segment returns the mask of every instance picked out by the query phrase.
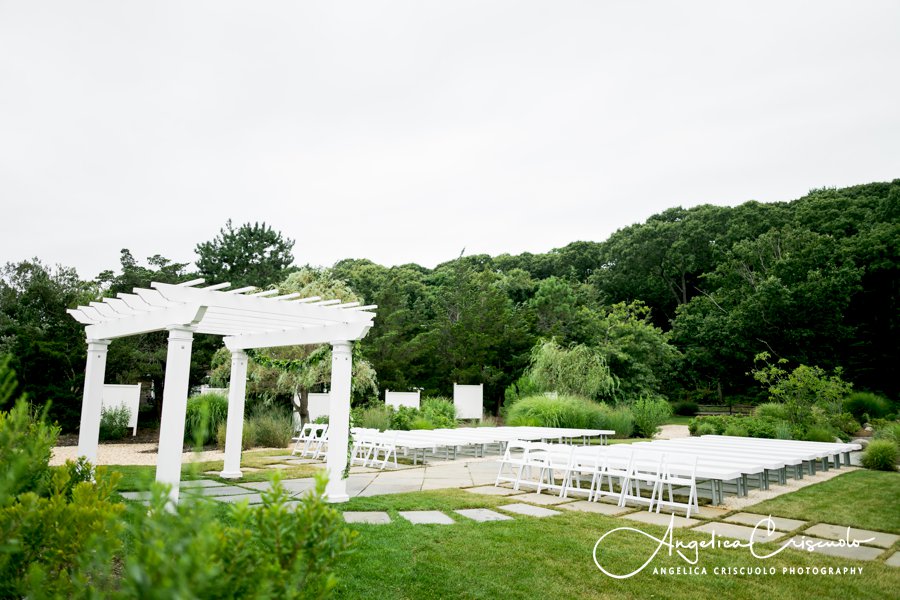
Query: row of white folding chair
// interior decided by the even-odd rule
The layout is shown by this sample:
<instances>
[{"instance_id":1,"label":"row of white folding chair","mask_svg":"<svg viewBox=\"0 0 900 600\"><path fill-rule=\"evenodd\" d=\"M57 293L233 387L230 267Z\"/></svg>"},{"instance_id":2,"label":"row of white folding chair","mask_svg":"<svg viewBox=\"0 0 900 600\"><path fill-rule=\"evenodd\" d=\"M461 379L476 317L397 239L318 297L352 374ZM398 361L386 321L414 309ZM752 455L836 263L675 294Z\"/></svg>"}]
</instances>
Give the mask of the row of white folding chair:
<instances>
[{"instance_id":1,"label":"row of white folding chair","mask_svg":"<svg viewBox=\"0 0 900 600\"><path fill-rule=\"evenodd\" d=\"M300 435L295 439L296 443L291 455L300 454L301 457L311 456L313 458L318 459L324 450L328 440L328 424L323 424L307 423L301 430Z\"/></svg>"},{"instance_id":2,"label":"row of white folding chair","mask_svg":"<svg viewBox=\"0 0 900 600\"><path fill-rule=\"evenodd\" d=\"M384 469L392 456L394 464L397 468L397 433L385 434L374 429L360 429L353 429L354 440L351 452L351 465L358 461L364 466L376 466L380 462L379 468Z\"/></svg>"},{"instance_id":3,"label":"row of white folding chair","mask_svg":"<svg viewBox=\"0 0 900 600\"><path fill-rule=\"evenodd\" d=\"M591 476L591 482L587 492L589 501L596 501L605 496L617 497L620 507L628 502L647 503L650 511L655 508L658 513L662 506L684 507L688 517L692 511L699 510L696 486L696 456L631 449L623 446L598 448L591 450L570 446L516 441L509 444L502 459L495 485L509 481L517 491L523 485L535 487L538 493L545 489L558 489L561 497L567 497L569 493L584 492L581 476ZM674 491L676 487L688 487L688 498L686 502L675 501ZM650 497L645 497L642 492L643 486L650 486ZM513 472L504 475L504 467ZM614 486L614 482L618 482L618 492ZM668 501L663 497L668 490Z\"/></svg>"}]
</instances>

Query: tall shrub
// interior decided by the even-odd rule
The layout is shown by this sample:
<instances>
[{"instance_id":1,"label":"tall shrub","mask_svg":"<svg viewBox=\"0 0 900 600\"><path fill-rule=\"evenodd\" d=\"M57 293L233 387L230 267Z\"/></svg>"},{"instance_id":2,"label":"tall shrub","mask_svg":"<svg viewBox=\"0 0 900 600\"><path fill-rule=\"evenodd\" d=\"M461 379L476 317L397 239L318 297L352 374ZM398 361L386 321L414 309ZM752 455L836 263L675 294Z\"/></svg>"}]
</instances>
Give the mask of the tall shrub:
<instances>
[{"instance_id":1,"label":"tall shrub","mask_svg":"<svg viewBox=\"0 0 900 600\"><path fill-rule=\"evenodd\" d=\"M185 432L185 440L189 442L199 442L202 446L214 442L219 423L227 422L228 400L225 395L217 393L205 393L188 399L186 411Z\"/></svg>"},{"instance_id":2,"label":"tall shrub","mask_svg":"<svg viewBox=\"0 0 900 600\"><path fill-rule=\"evenodd\" d=\"M599 352L584 345L577 345L565 349L552 340L537 344L533 350L528 375L531 380L541 391L580 396L592 399L613 398L618 387L618 381L611 373L606 361Z\"/></svg>"},{"instance_id":3,"label":"tall shrub","mask_svg":"<svg viewBox=\"0 0 900 600\"><path fill-rule=\"evenodd\" d=\"M671 404L662 397L644 396L633 402L630 407L634 417L634 422L635 434L640 437L652 438L658 432L660 427L672 414Z\"/></svg>"}]
</instances>

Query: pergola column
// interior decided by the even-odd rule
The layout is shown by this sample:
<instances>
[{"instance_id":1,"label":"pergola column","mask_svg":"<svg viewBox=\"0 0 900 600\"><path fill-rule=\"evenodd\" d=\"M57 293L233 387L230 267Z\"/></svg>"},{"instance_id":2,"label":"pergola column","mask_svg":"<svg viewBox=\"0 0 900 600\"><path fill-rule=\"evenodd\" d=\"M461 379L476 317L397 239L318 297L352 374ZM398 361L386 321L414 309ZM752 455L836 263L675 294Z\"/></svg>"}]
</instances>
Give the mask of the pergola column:
<instances>
[{"instance_id":1,"label":"pergola column","mask_svg":"<svg viewBox=\"0 0 900 600\"><path fill-rule=\"evenodd\" d=\"M351 352L351 341L338 341L332 343L331 391L329 400L330 408L328 434L327 468L328 480L326 491L326 497L329 502L343 502L349 500L343 475L347 462L347 449L349 437L349 425L352 363Z\"/></svg>"},{"instance_id":2,"label":"pergola column","mask_svg":"<svg viewBox=\"0 0 900 600\"><path fill-rule=\"evenodd\" d=\"M233 350L232 355L228 402L228 409L226 429L225 456L223 470L219 476L223 478L240 478L242 474L240 467L242 444L242 434L244 418L246 379L248 360L247 354L241 350Z\"/></svg>"},{"instance_id":3,"label":"pergola column","mask_svg":"<svg viewBox=\"0 0 900 600\"><path fill-rule=\"evenodd\" d=\"M102 403L102 394L105 377L106 361L110 340L87 340L87 353L82 408L79 431L78 455L87 458L92 464L96 464Z\"/></svg>"},{"instance_id":4,"label":"pergola column","mask_svg":"<svg viewBox=\"0 0 900 600\"><path fill-rule=\"evenodd\" d=\"M170 498L174 504L178 501L184 438L186 407L189 383L189 376L193 331L187 327L169 327L169 332L167 356L157 464L156 481L171 485Z\"/></svg>"}]
</instances>

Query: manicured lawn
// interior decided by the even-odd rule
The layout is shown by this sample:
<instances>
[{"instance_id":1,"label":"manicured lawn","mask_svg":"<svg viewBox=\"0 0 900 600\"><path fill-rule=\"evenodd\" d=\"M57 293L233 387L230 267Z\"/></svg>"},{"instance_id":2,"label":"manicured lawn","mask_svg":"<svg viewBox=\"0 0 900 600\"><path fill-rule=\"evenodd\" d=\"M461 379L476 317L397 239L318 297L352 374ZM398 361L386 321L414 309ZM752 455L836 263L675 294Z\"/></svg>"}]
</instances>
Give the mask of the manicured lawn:
<instances>
[{"instance_id":1,"label":"manicured lawn","mask_svg":"<svg viewBox=\"0 0 900 600\"><path fill-rule=\"evenodd\" d=\"M682 416L674 415L668 419L665 424L670 425L670 424L683 425L687 426L694 417L688 416Z\"/></svg>"},{"instance_id":2,"label":"manicured lawn","mask_svg":"<svg viewBox=\"0 0 900 600\"><path fill-rule=\"evenodd\" d=\"M900 473L895 473L860 470L846 473L828 481L801 489L793 493L784 495L747 508L749 512L801 519L867 529L871 529L900 534Z\"/></svg>"},{"instance_id":3,"label":"manicured lawn","mask_svg":"<svg viewBox=\"0 0 900 600\"><path fill-rule=\"evenodd\" d=\"M790 550L764 561L754 558L747 549L702 549L698 565L707 568L707 575L652 574L653 567L689 567L684 560L661 551L646 570L628 579L616 580L600 572L592 560L593 547L602 534L617 527L634 526L661 539L666 529L601 515L563 511L560 515L542 519L516 516L512 521L476 523L450 511L457 508L494 507L515 501L454 490L355 499L337 507L341 510L387 510L393 522L386 525L354 525L360 533L356 550L338 571L338 597L349 598L644 598L735 598L753 600L777 598L892 598L900 587L900 569L886 566L880 561L861 562ZM639 534L620 532L606 539L603 547L604 567L621 574L635 569L648 559L658 544ZM411 525L399 517L397 510L442 510L458 521L453 525ZM782 574L782 567L864 567L863 574L847 575ZM776 567L776 575L717 575L712 571L716 567ZM676 529L675 539L709 541L709 534ZM879 507L883 510L896 510L896 504ZM759 547L772 551L778 546L771 544Z\"/></svg>"},{"instance_id":4,"label":"manicured lawn","mask_svg":"<svg viewBox=\"0 0 900 600\"><path fill-rule=\"evenodd\" d=\"M262 469L258 471L245 471L241 479L223 479L215 475L205 475L205 471L221 471L224 461L208 461L183 464L182 469L182 480L209 479L229 483L241 483L270 480L273 469L263 469L267 465L284 462L271 457L290 454L286 449L243 452L241 466ZM109 471L116 471L122 474L122 479L117 487L119 491L145 490L155 478L156 466L114 465L107 467ZM322 468L321 465L290 465L286 468L279 470L283 479L310 477Z\"/></svg>"}]
</instances>

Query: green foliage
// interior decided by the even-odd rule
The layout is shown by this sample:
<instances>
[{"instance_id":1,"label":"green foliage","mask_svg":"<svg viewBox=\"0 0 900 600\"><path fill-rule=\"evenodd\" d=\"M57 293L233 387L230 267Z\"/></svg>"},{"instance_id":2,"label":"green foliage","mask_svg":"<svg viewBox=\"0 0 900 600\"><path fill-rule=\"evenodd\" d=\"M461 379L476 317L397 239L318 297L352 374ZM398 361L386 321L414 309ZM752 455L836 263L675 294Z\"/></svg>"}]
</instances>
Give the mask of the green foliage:
<instances>
[{"instance_id":1,"label":"green foliage","mask_svg":"<svg viewBox=\"0 0 900 600\"><path fill-rule=\"evenodd\" d=\"M808 428L802 437L802 439L806 441L827 442L835 442L835 433L829 428L818 426L815 426Z\"/></svg>"},{"instance_id":2,"label":"green foliage","mask_svg":"<svg viewBox=\"0 0 900 600\"><path fill-rule=\"evenodd\" d=\"M422 417L431 422L434 428L440 429L456 427L456 411L454 403L451 399L443 397L422 398L420 410Z\"/></svg>"},{"instance_id":3,"label":"green foliage","mask_svg":"<svg viewBox=\"0 0 900 600\"><path fill-rule=\"evenodd\" d=\"M793 435L792 430L790 424L785 421L780 421L775 425L774 432L774 439L781 439L788 440L793 439Z\"/></svg>"},{"instance_id":4,"label":"green foliage","mask_svg":"<svg viewBox=\"0 0 900 600\"><path fill-rule=\"evenodd\" d=\"M862 465L868 469L884 471L896 471L898 459L898 446L894 441L886 439L872 440L866 448L862 455L861 460Z\"/></svg>"},{"instance_id":5,"label":"green foliage","mask_svg":"<svg viewBox=\"0 0 900 600\"><path fill-rule=\"evenodd\" d=\"M727 426L722 435L730 436L743 437L749 437L749 431L744 427L736 423L732 423Z\"/></svg>"},{"instance_id":6,"label":"green foliage","mask_svg":"<svg viewBox=\"0 0 900 600\"><path fill-rule=\"evenodd\" d=\"M270 407L257 408L247 419L247 423L253 423L250 427L254 435L252 446L274 448L285 448L290 444L293 431L293 419L289 411L274 406Z\"/></svg>"},{"instance_id":7,"label":"green foliage","mask_svg":"<svg viewBox=\"0 0 900 600\"><path fill-rule=\"evenodd\" d=\"M692 434L697 436L710 435L715 435L720 434L714 424L710 423L702 423L697 426Z\"/></svg>"},{"instance_id":8,"label":"green foliage","mask_svg":"<svg viewBox=\"0 0 900 600\"><path fill-rule=\"evenodd\" d=\"M526 372L514 382L509 385L504 391L504 399L503 408L507 409L512 406L515 402L524 397L540 394L541 390L528 373Z\"/></svg>"},{"instance_id":9,"label":"green foliage","mask_svg":"<svg viewBox=\"0 0 900 600\"><path fill-rule=\"evenodd\" d=\"M634 416L634 423L635 435L642 437L651 438L658 432L660 427L672 414L672 407L668 401L660 397L644 396L631 403L629 407Z\"/></svg>"},{"instance_id":10,"label":"green foliage","mask_svg":"<svg viewBox=\"0 0 900 600\"><path fill-rule=\"evenodd\" d=\"M389 429L396 430L411 430L413 420L420 416L418 409L405 406L401 406L396 408L388 407L390 411L390 425Z\"/></svg>"},{"instance_id":11,"label":"green foliage","mask_svg":"<svg viewBox=\"0 0 900 600\"><path fill-rule=\"evenodd\" d=\"M779 431L784 435L795 437L793 433L794 429L785 421L781 421L768 417L726 415L696 417L689 424L690 435L705 435L711 434L722 435L739 435L760 438L776 438ZM701 434L701 430L706 433Z\"/></svg>"},{"instance_id":12,"label":"green foliage","mask_svg":"<svg viewBox=\"0 0 900 600\"><path fill-rule=\"evenodd\" d=\"M681 416L695 416L699 410L699 407L697 403L692 401L685 400L676 402L673 405L673 414Z\"/></svg>"},{"instance_id":13,"label":"green foliage","mask_svg":"<svg viewBox=\"0 0 900 600\"><path fill-rule=\"evenodd\" d=\"M837 430L839 436L846 441L849 440L849 437L856 434L860 431L861 427L860 423L849 413L845 412L838 415L834 415L828 419L828 424L832 427Z\"/></svg>"},{"instance_id":14,"label":"green foliage","mask_svg":"<svg viewBox=\"0 0 900 600\"><path fill-rule=\"evenodd\" d=\"M900 447L900 421L894 421L890 422L886 422L878 426L875 430L875 439L885 439L893 441Z\"/></svg>"},{"instance_id":15,"label":"green foliage","mask_svg":"<svg viewBox=\"0 0 900 600\"><path fill-rule=\"evenodd\" d=\"M215 439L219 424L227 421L228 399L224 394L210 392L187 399L185 429L185 441L193 442L202 445L212 443Z\"/></svg>"},{"instance_id":16,"label":"green foliage","mask_svg":"<svg viewBox=\"0 0 900 600\"><path fill-rule=\"evenodd\" d=\"M358 409L354 409L353 421L358 427L370 429L376 429L380 431L384 431L392 428L392 412L389 407L383 404L378 404Z\"/></svg>"},{"instance_id":17,"label":"green foliage","mask_svg":"<svg viewBox=\"0 0 900 600\"><path fill-rule=\"evenodd\" d=\"M436 428L435 424L428 419L422 416L415 416L411 421L409 427L410 430L432 430Z\"/></svg>"},{"instance_id":18,"label":"green foliage","mask_svg":"<svg viewBox=\"0 0 900 600\"><path fill-rule=\"evenodd\" d=\"M787 418L793 425L808 424L813 406L821 409L828 415L841 414L844 399L852 389L852 384L846 382L841 379L841 368L836 369L834 375L828 375L822 368L800 365L789 373L780 367L788 362L781 358L776 365L768 364L769 354L764 352L756 356L756 361L765 365L751 371L753 377L766 386L771 400L784 405Z\"/></svg>"},{"instance_id":19,"label":"green foliage","mask_svg":"<svg viewBox=\"0 0 900 600\"><path fill-rule=\"evenodd\" d=\"M761 418L769 418L779 420L788 420L788 412L786 407L784 404L777 402L767 402L756 406L754 410L754 415Z\"/></svg>"},{"instance_id":20,"label":"green foliage","mask_svg":"<svg viewBox=\"0 0 900 600\"><path fill-rule=\"evenodd\" d=\"M592 399L613 398L618 387L618 381L611 373L604 357L597 351L584 345L577 345L567 349L552 340L538 343L533 350L528 376L541 391L580 396Z\"/></svg>"},{"instance_id":21,"label":"green foliage","mask_svg":"<svg viewBox=\"0 0 900 600\"><path fill-rule=\"evenodd\" d=\"M891 404L887 399L874 393L857 391L850 394L843 403L844 410L852 414L857 420L862 421L866 415L871 419L883 418L891 412Z\"/></svg>"},{"instance_id":22,"label":"green foliage","mask_svg":"<svg viewBox=\"0 0 900 600\"><path fill-rule=\"evenodd\" d=\"M131 412L128 407L122 405L109 409L104 406L101 410L101 415L99 433L99 439L103 441L114 440L119 440L125 437L129 430L128 424L131 417Z\"/></svg>"},{"instance_id":23,"label":"green foliage","mask_svg":"<svg viewBox=\"0 0 900 600\"><path fill-rule=\"evenodd\" d=\"M196 262L199 273L211 283L230 282L235 288L249 285L264 287L274 284L283 279L293 260L292 249L295 242L263 223L245 224L235 229L229 219L216 237L211 241L200 243L195 247L198 258Z\"/></svg>"},{"instance_id":24,"label":"green foliage","mask_svg":"<svg viewBox=\"0 0 900 600\"><path fill-rule=\"evenodd\" d=\"M631 434L632 424L630 412L624 408L612 409L607 405L576 396L563 395L553 398L543 395L537 395L521 399L509 409L506 421L509 426L532 426L589 429L611 429L616 431L616 437L626 437Z\"/></svg>"}]
</instances>

